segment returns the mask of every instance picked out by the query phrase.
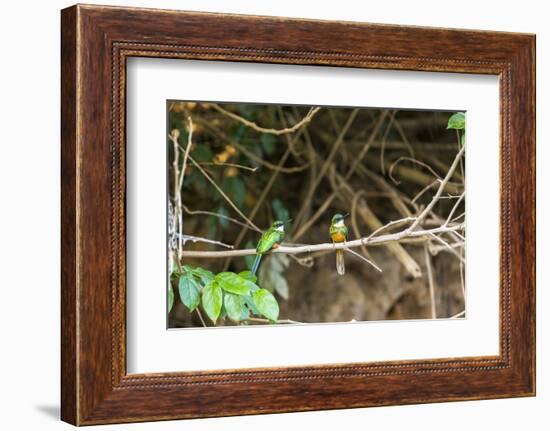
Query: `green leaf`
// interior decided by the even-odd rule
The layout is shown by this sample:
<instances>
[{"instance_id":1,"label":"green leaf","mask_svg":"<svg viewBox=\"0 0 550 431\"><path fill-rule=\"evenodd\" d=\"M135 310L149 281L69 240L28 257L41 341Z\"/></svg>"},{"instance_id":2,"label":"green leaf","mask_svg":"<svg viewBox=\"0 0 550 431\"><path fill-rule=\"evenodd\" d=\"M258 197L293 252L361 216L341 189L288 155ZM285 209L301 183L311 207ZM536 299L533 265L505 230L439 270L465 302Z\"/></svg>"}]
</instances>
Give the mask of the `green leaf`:
<instances>
[{"instance_id":1,"label":"green leaf","mask_svg":"<svg viewBox=\"0 0 550 431\"><path fill-rule=\"evenodd\" d=\"M254 303L253 299L251 296L247 295L243 296L242 296L244 301L247 306L248 309L254 314L258 316L262 314L260 312Z\"/></svg>"},{"instance_id":2,"label":"green leaf","mask_svg":"<svg viewBox=\"0 0 550 431\"><path fill-rule=\"evenodd\" d=\"M250 270L244 270L246 271L241 271L238 275L241 277L254 283L256 283L257 279L257 276L252 274Z\"/></svg>"},{"instance_id":3,"label":"green leaf","mask_svg":"<svg viewBox=\"0 0 550 431\"><path fill-rule=\"evenodd\" d=\"M180 276L179 280L178 287L180 298L183 304L186 305L189 310L192 311L198 306L200 302L199 287L197 282L194 278L191 272L186 272Z\"/></svg>"},{"instance_id":4,"label":"green leaf","mask_svg":"<svg viewBox=\"0 0 550 431\"><path fill-rule=\"evenodd\" d=\"M171 285L169 285L168 292L168 312L170 312L173 307L174 303L175 297L173 289Z\"/></svg>"},{"instance_id":5,"label":"green leaf","mask_svg":"<svg viewBox=\"0 0 550 431\"><path fill-rule=\"evenodd\" d=\"M260 313L271 321L276 321L278 317L279 313L279 307L277 302L275 298L267 289L261 289L254 293L253 298L254 303Z\"/></svg>"},{"instance_id":6,"label":"green leaf","mask_svg":"<svg viewBox=\"0 0 550 431\"><path fill-rule=\"evenodd\" d=\"M450 117L448 121L447 129L465 130L465 114L462 112L457 112Z\"/></svg>"},{"instance_id":7,"label":"green leaf","mask_svg":"<svg viewBox=\"0 0 550 431\"><path fill-rule=\"evenodd\" d=\"M261 135L260 140L263 149L265 153L269 156L273 155L274 154L276 150L277 139L274 135L265 133Z\"/></svg>"},{"instance_id":8,"label":"green leaf","mask_svg":"<svg viewBox=\"0 0 550 431\"><path fill-rule=\"evenodd\" d=\"M240 295L245 295L249 293L251 289L255 284L249 280L238 275L232 272L223 272L216 275L215 279L222 289L228 292Z\"/></svg>"},{"instance_id":9,"label":"green leaf","mask_svg":"<svg viewBox=\"0 0 550 431\"><path fill-rule=\"evenodd\" d=\"M245 308L243 297L226 292L224 295L224 306L228 317L232 320L237 322L240 321L243 314L243 308Z\"/></svg>"},{"instance_id":10,"label":"green leaf","mask_svg":"<svg viewBox=\"0 0 550 431\"><path fill-rule=\"evenodd\" d=\"M241 321L248 319L250 316L250 312L247 306L243 306L241 315L239 319ZM243 297L242 297L240 298L245 298Z\"/></svg>"},{"instance_id":11,"label":"green leaf","mask_svg":"<svg viewBox=\"0 0 550 431\"><path fill-rule=\"evenodd\" d=\"M222 300L222 304L219 316L218 318L221 320L225 319L226 315L227 317L227 312L224 304ZM224 295L223 295L224 297L226 296Z\"/></svg>"},{"instance_id":12,"label":"green leaf","mask_svg":"<svg viewBox=\"0 0 550 431\"><path fill-rule=\"evenodd\" d=\"M215 276L212 272L207 270L203 268L197 267L192 270L192 274L200 279L203 285L207 285L209 282L213 280Z\"/></svg>"},{"instance_id":13,"label":"green leaf","mask_svg":"<svg viewBox=\"0 0 550 431\"><path fill-rule=\"evenodd\" d=\"M222 290L216 281L212 281L203 288L202 295L202 305L209 318L215 323L220 314L222 306L223 296Z\"/></svg>"}]
</instances>

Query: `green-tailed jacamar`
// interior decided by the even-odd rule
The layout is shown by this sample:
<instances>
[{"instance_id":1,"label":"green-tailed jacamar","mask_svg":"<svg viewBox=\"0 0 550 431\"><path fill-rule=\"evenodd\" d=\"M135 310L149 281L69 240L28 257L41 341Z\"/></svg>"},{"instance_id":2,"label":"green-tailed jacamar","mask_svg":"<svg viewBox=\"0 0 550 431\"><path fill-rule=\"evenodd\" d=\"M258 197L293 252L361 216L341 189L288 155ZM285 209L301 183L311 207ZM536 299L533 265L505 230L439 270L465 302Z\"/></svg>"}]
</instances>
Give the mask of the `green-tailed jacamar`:
<instances>
[{"instance_id":1,"label":"green-tailed jacamar","mask_svg":"<svg viewBox=\"0 0 550 431\"><path fill-rule=\"evenodd\" d=\"M284 239L285 235L284 226L284 222L280 221L275 221L268 230L263 233L257 245L256 250L256 257L251 270L252 274L256 273L260 263L263 254L264 254L272 249L278 248Z\"/></svg>"},{"instance_id":2,"label":"green-tailed jacamar","mask_svg":"<svg viewBox=\"0 0 550 431\"><path fill-rule=\"evenodd\" d=\"M329 230L329 233L332 240L335 243L345 242L347 238L348 233L348 229L344 222L344 215L337 213L332 218ZM343 248L336 251L336 267L338 274L343 275L345 274L344 252Z\"/></svg>"}]
</instances>

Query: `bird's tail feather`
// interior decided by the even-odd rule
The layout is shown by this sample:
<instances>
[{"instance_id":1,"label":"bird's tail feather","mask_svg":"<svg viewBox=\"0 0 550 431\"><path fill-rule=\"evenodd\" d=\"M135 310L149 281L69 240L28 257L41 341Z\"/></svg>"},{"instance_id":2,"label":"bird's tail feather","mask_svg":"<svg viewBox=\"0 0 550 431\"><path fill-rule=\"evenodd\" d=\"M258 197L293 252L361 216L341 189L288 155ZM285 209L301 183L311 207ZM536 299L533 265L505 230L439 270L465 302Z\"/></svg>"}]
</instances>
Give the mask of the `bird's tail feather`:
<instances>
[{"instance_id":1,"label":"bird's tail feather","mask_svg":"<svg viewBox=\"0 0 550 431\"><path fill-rule=\"evenodd\" d=\"M337 273L340 275L344 275L345 273L344 253L344 251L342 250L336 250L336 265Z\"/></svg>"},{"instance_id":2,"label":"bird's tail feather","mask_svg":"<svg viewBox=\"0 0 550 431\"><path fill-rule=\"evenodd\" d=\"M258 269L261 259L262 255L261 254L257 254L254 261L251 271L252 275L255 275Z\"/></svg>"}]
</instances>

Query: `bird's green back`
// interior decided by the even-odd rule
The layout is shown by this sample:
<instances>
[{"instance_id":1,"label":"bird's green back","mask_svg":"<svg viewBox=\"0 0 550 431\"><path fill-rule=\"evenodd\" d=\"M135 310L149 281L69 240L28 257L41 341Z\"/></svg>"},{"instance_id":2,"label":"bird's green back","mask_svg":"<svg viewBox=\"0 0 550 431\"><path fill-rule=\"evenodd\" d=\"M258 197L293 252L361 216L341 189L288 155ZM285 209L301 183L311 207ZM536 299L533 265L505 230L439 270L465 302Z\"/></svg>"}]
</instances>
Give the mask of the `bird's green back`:
<instances>
[{"instance_id":1,"label":"bird's green back","mask_svg":"<svg viewBox=\"0 0 550 431\"><path fill-rule=\"evenodd\" d=\"M268 230L263 233L259 242L256 249L257 253L261 254L265 253L271 249L274 244L283 242L284 236L284 232L281 232L271 226Z\"/></svg>"}]
</instances>

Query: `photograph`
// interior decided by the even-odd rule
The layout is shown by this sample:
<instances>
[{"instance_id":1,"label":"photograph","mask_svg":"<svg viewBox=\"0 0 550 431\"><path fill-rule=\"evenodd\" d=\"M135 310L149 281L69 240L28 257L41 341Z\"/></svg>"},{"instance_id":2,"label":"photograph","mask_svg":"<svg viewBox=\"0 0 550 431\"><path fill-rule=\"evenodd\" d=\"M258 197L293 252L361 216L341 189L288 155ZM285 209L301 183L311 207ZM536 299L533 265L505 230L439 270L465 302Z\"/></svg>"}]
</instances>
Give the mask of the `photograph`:
<instances>
[{"instance_id":1,"label":"photograph","mask_svg":"<svg viewBox=\"0 0 550 431\"><path fill-rule=\"evenodd\" d=\"M414 110L386 108L290 105L167 100L167 173L167 328L176 328L339 323L416 319L465 319L465 245L466 113L462 111Z\"/></svg>"}]
</instances>

